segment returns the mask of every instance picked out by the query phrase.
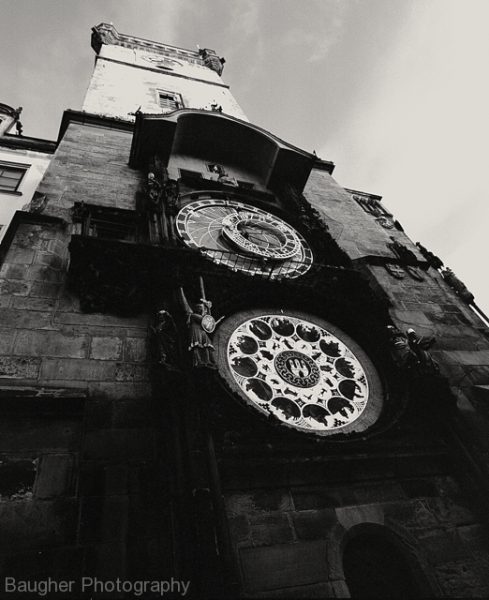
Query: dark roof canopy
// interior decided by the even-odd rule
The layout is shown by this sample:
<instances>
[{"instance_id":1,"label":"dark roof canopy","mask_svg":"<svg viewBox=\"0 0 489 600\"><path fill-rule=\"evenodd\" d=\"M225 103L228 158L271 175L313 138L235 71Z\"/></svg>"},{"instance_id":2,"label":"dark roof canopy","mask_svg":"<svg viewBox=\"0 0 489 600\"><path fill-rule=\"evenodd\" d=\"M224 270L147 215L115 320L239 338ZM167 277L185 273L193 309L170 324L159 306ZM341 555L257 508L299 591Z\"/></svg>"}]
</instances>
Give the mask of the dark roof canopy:
<instances>
[{"instance_id":1,"label":"dark roof canopy","mask_svg":"<svg viewBox=\"0 0 489 600\"><path fill-rule=\"evenodd\" d=\"M279 182L289 183L302 190L317 157L293 146L281 140L272 134L252 124L218 112L190 109L184 109L164 114L137 114L129 164L136 168L145 165L148 158L157 153L166 164L172 154L181 154L203 159L212 162L233 165L254 174L268 187L272 187Z\"/></svg>"}]
</instances>

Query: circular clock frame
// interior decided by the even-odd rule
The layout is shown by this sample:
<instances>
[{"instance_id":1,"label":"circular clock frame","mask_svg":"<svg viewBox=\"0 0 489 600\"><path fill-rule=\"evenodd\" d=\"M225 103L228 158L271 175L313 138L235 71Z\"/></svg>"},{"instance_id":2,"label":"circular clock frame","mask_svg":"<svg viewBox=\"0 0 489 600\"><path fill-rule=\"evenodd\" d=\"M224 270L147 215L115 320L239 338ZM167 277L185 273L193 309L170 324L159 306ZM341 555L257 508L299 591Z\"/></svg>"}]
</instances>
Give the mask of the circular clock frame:
<instances>
[{"instance_id":1,"label":"circular clock frame","mask_svg":"<svg viewBox=\"0 0 489 600\"><path fill-rule=\"evenodd\" d=\"M202 254L214 262L249 275L259 275L270 279L295 278L305 274L311 267L313 260L312 251L302 235L278 216L243 201L216 196L210 198L208 193L202 198L192 200L182 207L176 217L176 227L179 237L188 247L199 250Z\"/></svg>"},{"instance_id":2,"label":"circular clock frame","mask_svg":"<svg viewBox=\"0 0 489 600\"><path fill-rule=\"evenodd\" d=\"M156 67L165 70L172 70L175 68L179 68L184 65L179 61L165 56L143 56L142 58L143 60L152 64Z\"/></svg>"},{"instance_id":3,"label":"circular clock frame","mask_svg":"<svg viewBox=\"0 0 489 600\"><path fill-rule=\"evenodd\" d=\"M294 310L256 309L239 312L224 320L216 331L214 341L219 372L226 386L239 401L264 417L272 418L283 426L297 431L322 437L365 432L379 420L384 402L384 392L377 370L364 350L351 337L334 325L317 316Z\"/></svg>"}]
</instances>

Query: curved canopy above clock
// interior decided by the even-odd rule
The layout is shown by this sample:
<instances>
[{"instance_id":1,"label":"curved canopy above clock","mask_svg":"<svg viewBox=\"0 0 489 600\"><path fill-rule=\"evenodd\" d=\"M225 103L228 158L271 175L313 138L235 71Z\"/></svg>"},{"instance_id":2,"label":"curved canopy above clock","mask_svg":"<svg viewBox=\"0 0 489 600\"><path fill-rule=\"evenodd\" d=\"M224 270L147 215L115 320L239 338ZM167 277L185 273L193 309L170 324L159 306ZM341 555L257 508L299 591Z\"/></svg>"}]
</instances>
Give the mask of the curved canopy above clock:
<instances>
[{"instance_id":1,"label":"curved canopy above clock","mask_svg":"<svg viewBox=\"0 0 489 600\"><path fill-rule=\"evenodd\" d=\"M146 160L157 153L166 163L172 154L182 154L221 164L233 165L254 174L268 187L273 187L277 183L289 183L299 190L303 189L314 163L318 160L316 156L293 146L257 126L222 113L203 110L181 109L171 113L161 114L137 114L130 158L130 166L137 167L144 165Z\"/></svg>"}]
</instances>

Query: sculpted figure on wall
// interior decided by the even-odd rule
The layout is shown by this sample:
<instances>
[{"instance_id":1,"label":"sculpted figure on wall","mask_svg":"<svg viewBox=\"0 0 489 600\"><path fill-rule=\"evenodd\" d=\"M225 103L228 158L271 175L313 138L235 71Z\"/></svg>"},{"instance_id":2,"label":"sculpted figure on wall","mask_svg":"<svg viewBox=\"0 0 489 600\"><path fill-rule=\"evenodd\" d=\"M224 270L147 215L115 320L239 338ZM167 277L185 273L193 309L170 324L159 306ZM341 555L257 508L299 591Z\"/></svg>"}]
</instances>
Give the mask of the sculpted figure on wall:
<instances>
[{"instance_id":1,"label":"sculpted figure on wall","mask_svg":"<svg viewBox=\"0 0 489 600\"><path fill-rule=\"evenodd\" d=\"M388 245L390 248L397 256L400 260L405 261L409 263L414 261L415 263L417 260L416 255L406 246L395 239L394 237L390 236L391 241Z\"/></svg>"},{"instance_id":2,"label":"sculpted figure on wall","mask_svg":"<svg viewBox=\"0 0 489 600\"><path fill-rule=\"evenodd\" d=\"M214 349L212 342L211 336L216 327L217 323L211 313L212 306L212 302L206 299L202 276L200 280L201 297L199 301L192 306L188 302L182 287L179 288L180 303L187 317L188 337L188 349L192 355L192 366L196 368L216 368Z\"/></svg>"},{"instance_id":3,"label":"sculpted figure on wall","mask_svg":"<svg viewBox=\"0 0 489 600\"><path fill-rule=\"evenodd\" d=\"M429 349L434 345L436 341L434 337L430 337L418 336L414 329L410 328L405 333L393 326L387 326L388 339L390 344L392 357L397 366L416 375L435 375L439 373L439 367L437 363L430 354Z\"/></svg>"},{"instance_id":4,"label":"sculpted figure on wall","mask_svg":"<svg viewBox=\"0 0 489 600\"><path fill-rule=\"evenodd\" d=\"M150 212L161 213L162 209L163 185L159 182L154 172L149 172L147 178L147 182L146 187L148 203L148 208Z\"/></svg>"},{"instance_id":5,"label":"sculpted figure on wall","mask_svg":"<svg viewBox=\"0 0 489 600\"><path fill-rule=\"evenodd\" d=\"M474 296L468 289L465 285L453 272L450 268L445 268L441 273L444 280L457 294L465 303L470 304L474 302Z\"/></svg>"},{"instance_id":6,"label":"sculpted figure on wall","mask_svg":"<svg viewBox=\"0 0 489 600\"><path fill-rule=\"evenodd\" d=\"M443 261L441 259L418 242L415 243L422 255L430 265L432 267L435 269L442 269L444 265Z\"/></svg>"},{"instance_id":7,"label":"sculpted figure on wall","mask_svg":"<svg viewBox=\"0 0 489 600\"><path fill-rule=\"evenodd\" d=\"M161 309L156 313L154 325L151 328L154 334L156 341L158 360L159 364L169 370L174 370L178 368L179 354L177 331L173 317L167 310Z\"/></svg>"},{"instance_id":8,"label":"sculpted figure on wall","mask_svg":"<svg viewBox=\"0 0 489 600\"><path fill-rule=\"evenodd\" d=\"M406 331L409 345L416 358L416 368L420 375L428 375L437 374L439 371L439 367L437 363L430 354L429 349L435 344L436 340L434 336L428 337L422 336L418 336L414 329L411 328Z\"/></svg>"}]
</instances>

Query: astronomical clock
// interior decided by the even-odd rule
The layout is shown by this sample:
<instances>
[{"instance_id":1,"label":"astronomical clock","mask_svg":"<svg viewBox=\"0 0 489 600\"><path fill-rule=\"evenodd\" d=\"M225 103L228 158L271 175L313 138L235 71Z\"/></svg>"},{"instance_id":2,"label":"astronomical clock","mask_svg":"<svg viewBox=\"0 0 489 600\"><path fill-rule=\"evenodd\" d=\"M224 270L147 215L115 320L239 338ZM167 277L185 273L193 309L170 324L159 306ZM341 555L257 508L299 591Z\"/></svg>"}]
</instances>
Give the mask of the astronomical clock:
<instances>
[{"instance_id":1,"label":"astronomical clock","mask_svg":"<svg viewBox=\"0 0 489 600\"><path fill-rule=\"evenodd\" d=\"M364 432L376 422L382 411L384 394L378 373L371 359L358 343L338 327L316 314L289 309L285 297L280 308L253 306L227 316L221 320L213 336L217 367L221 380L234 399L258 418L268 418L285 428L322 437ZM297 281L310 270L315 259L310 245L303 235L284 219L273 213L256 206L252 199L224 197L207 192L181 196L182 207L176 216L176 229L181 242L189 248L197 250L207 259L241 274L274 281ZM314 294L314 287L309 288L307 293Z\"/></svg>"},{"instance_id":2,"label":"astronomical clock","mask_svg":"<svg viewBox=\"0 0 489 600\"><path fill-rule=\"evenodd\" d=\"M176 225L179 236L188 247L200 250L203 254L213 261L249 275L266 275L272 279L282 277L295 278L307 272L312 264L313 258L311 249L300 233L282 219L275 215L242 201L214 198L209 198L207 193L205 198L191 201L182 208L177 216Z\"/></svg>"}]
</instances>

